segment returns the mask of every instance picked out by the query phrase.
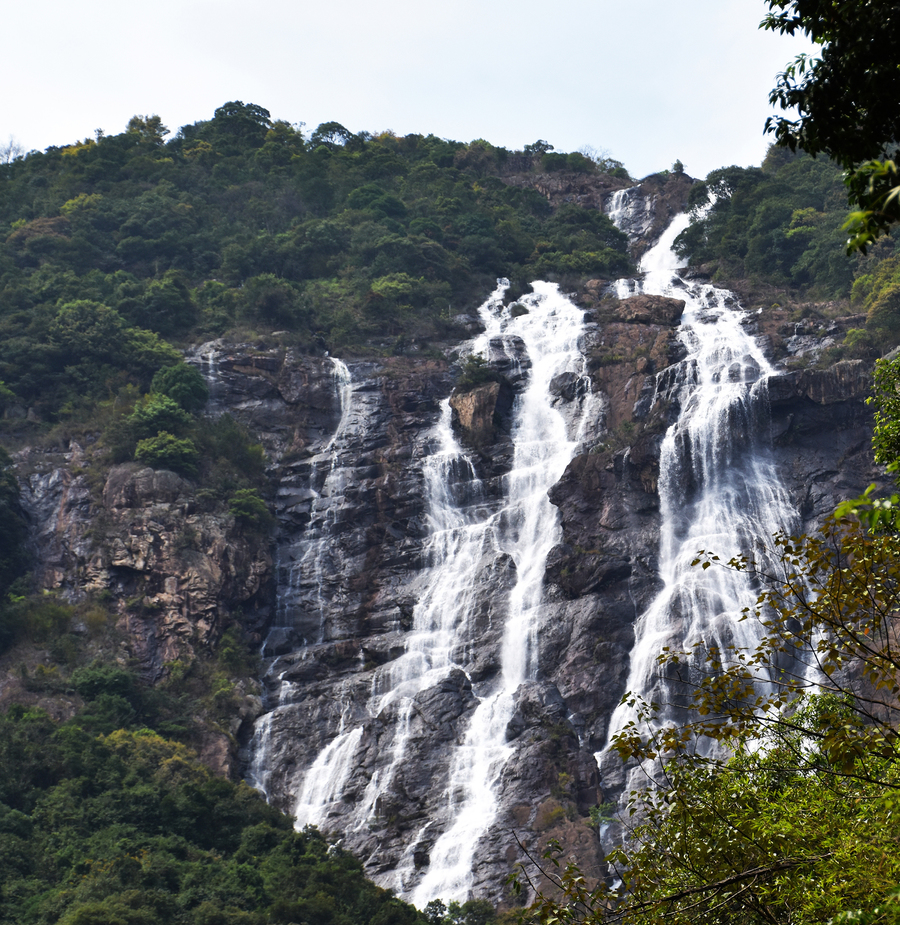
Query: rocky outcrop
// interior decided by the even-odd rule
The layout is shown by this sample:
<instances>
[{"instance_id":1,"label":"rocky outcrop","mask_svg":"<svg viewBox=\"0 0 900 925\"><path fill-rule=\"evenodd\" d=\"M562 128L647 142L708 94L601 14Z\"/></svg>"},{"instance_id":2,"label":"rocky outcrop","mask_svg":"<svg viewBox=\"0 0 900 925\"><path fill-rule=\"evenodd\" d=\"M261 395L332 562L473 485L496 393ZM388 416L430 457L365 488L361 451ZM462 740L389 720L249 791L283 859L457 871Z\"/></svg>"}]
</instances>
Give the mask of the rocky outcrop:
<instances>
[{"instance_id":1,"label":"rocky outcrop","mask_svg":"<svg viewBox=\"0 0 900 925\"><path fill-rule=\"evenodd\" d=\"M462 432L464 440L476 448L484 446L493 439L498 429L508 420L514 397L514 392L508 380L504 379L500 381L490 382L473 389L463 391L455 390L450 397L450 403L453 413L452 422Z\"/></svg>"},{"instance_id":2,"label":"rocky outcrop","mask_svg":"<svg viewBox=\"0 0 900 925\"><path fill-rule=\"evenodd\" d=\"M690 190L694 180L685 174L672 174L665 172L648 176L637 185L611 193L604 198L602 208L605 213L614 214L617 226L628 236L632 256L638 258L656 242L675 216L685 210Z\"/></svg>"},{"instance_id":3,"label":"rocky outcrop","mask_svg":"<svg viewBox=\"0 0 900 925\"><path fill-rule=\"evenodd\" d=\"M151 681L164 676L166 663L211 649L227 614L244 610L246 626L262 625L268 617L266 583L270 577L270 561L266 540L244 534L227 513L202 511L191 484L174 473L130 464L112 467L98 498L92 490L87 475L76 466L84 454L75 444L64 459L44 459L39 450L20 453L19 466L33 469L23 480L23 505L36 529L34 543L37 558L36 579L43 588L55 589L74 601L90 595L111 595L120 616L119 624L128 642L129 652Z\"/></svg>"},{"instance_id":4,"label":"rocky outcrop","mask_svg":"<svg viewBox=\"0 0 900 925\"><path fill-rule=\"evenodd\" d=\"M859 495L868 484L875 483L887 490L887 483L882 469L874 464L871 445L872 415L865 402L872 389L871 364L861 360L840 361L829 368L793 370L768 380L771 415L771 432L775 454L801 520L800 528L804 533L810 531L843 500Z\"/></svg>"},{"instance_id":5,"label":"rocky outcrop","mask_svg":"<svg viewBox=\"0 0 900 925\"><path fill-rule=\"evenodd\" d=\"M515 187L535 189L548 200L553 207L568 203L601 210L611 191L629 186L628 181L603 174L591 174L562 171L547 173L535 173L529 170L521 173L513 173L502 178L504 183Z\"/></svg>"},{"instance_id":6,"label":"rocky outcrop","mask_svg":"<svg viewBox=\"0 0 900 925\"><path fill-rule=\"evenodd\" d=\"M778 411L783 406L791 406L803 400L822 406L836 405L863 400L871 394L872 384L871 365L861 360L838 361L828 369L814 369L794 370L768 379L769 400L774 411Z\"/></svg>"},{"instance_id":7,"label":"rocky outcrop","mask_svg":"<svg viewBox=\"0 0 900 925\"><path fill-rule=\"evenodd\" d=\"M428 455L430 432L450 384L446 368L404 367L404 372L374 364L350 364L353 381L349 410L328 410L333 427L294 458L288 449L281 467L281 600L264 652L276 660L267 680L272 711L265 724L267 766L257 779L275 803L290 811L309 760L335 742L336 729L363 728L356 759L343 788L344 800L322 821L365 859L369 871L391 885L398 870L426 868L441 828L450 774L449 760L477 703L477 693L497 676L504 597L514 585L516 565L509 556L486 555L472 565L469 585L475 597L471 648L458 656L464 666L418 694L404 719L396 701L373 719L363 708L406 647L429 558L422 464ZM504 898L497 886L516 857L509 831L537 848L552 836L587 863L603 854L595 831L586 824L590 808L606 798L593 753L606 743L609 719L625 688L635 621L659 592L659 446L676 411L671 370L685 355L676 330L685 303L676 298L638 296L617 302L599 280L580 296L588 317L580 343L586 375L561 374L549 388L564 418L590 387L598 413L583 435L582 449L550 492L562 529L562 540L547 557L538 678L521 686L505 736L514 749L498 780L499 816L480 848L475 890L496 900ZM860 491L869 473L864 369L853 364L821 372L795 371L770 379L773 449L806 524L826 513L833 499ZM447 490L463 501L476 483L486 517L509 468L509 436L496 419L529 376L528 357L510 340L490 344L486 357L494 372L510 379L510 397L497 381L459 392L451 398L457 430L472 449L471 472L449 472ZM399 726L409 760L399 765L363 823L344 824L349 807L365 806L371 782L386 774ZM291 414L299 421L314 405L299 394Z\"/></svg>"},{"instance_id":8,"label":"rocky outcrop","mask_svg":"<svg viewBox=\"0 0 900 925\"><path fill-rule=\"evenodd\" d=\"M620 300L617 312L618 317L624 322L663 325L671 326L677 324L684 310L685 304L683 300L654 295L641 294Z\"/></svg>"}]
</instances>

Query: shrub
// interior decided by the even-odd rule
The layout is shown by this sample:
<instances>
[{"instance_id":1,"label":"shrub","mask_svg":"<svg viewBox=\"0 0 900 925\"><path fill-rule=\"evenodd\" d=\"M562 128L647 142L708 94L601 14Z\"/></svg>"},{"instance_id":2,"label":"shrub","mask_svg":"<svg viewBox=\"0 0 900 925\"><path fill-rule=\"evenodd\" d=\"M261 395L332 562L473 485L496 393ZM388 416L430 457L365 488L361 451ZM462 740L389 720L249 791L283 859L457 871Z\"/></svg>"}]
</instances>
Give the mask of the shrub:
<instances>
[{"instance_id":1,"label":"shrub","mask_svg":"<svg viewBox=\"0 0 900 925\"><path fill-rule=\"evenodd\" d=\"M127 420L135 439L141 439L163 431L175 433L190 424L192 418L175 400L165 395L147 395L137 405Z\"/></svg>"},{"instance_id":2,"label":"shrub","mask_svg":"<svg viewBox=\"0 0 900 925\"><path fill-rule=\"evenodd\" d=\"M472 354L465 360L455 387L460 391L465 391L473 389L488 382L497 381L502 381L503 377L500 373L490 367L485 358L477 354Z\"/></svg>"},{"instance_id":3,"label":"shrub","mask_svg":"<svg viewBox=\"0 0 900 925\"><path fill-rule=\"evenodd\" d=\"M266 528L271 525L274 519L267 506L257 490L252 488L245 488L236 490L228 502L229 512L235 517L236 521L243 525L261 528Z\"/></svg>"},{"instance_id":4,"label":"shrub","mask_svg":"<svg viewBox=\"0 0 900 925\"><path fill-rule=\"evenodd\" d=\"M173 400L182 408L187 411L192 412L199 410L205 403L209 396L209 391L203 376L196 368L182 362L161 369L154 375L151 386L151 391L155 394L167 396Z\"/></svg>"},{"instance_id":5,"label":"shrub","mask_svg":"<svg viewBox=\"0 0 900 925\"><path fill-rule=\"evenodd\" d=\"M179 439L164 430L156 436L138 441L135 453L135 459L157 469L169 469L178 473L188 475L196 475L199 455L193 440L187 439Z\"/></svg>"}]
</instances>

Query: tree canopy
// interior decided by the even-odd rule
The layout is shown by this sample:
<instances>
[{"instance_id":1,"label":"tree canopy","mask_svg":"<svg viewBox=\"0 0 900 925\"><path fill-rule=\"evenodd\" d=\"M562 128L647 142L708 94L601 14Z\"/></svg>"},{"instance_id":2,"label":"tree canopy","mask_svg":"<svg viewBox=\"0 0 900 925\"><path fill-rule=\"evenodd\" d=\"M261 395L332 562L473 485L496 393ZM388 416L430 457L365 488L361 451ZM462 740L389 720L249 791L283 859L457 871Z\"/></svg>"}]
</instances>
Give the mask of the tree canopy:
<instances>
[{"instance_id":1,"label":"tree canopy","mask_svg":"<svg viewBox=\"0 0 900 925\"><path fill-rule=\"evenodd\" d=\"M282 330L307 349L380 352L465 336L453 318L492 289L498 276L507 276L522 290L534 278L618 277L632 269L624 236L598 210L555 210L527 180L544 170L570 170L602 190L623 183L602 174L611 167L578 153L563 155L545 143L528 152L509 151L481 139L466 143L422 135L352 133L338 122L325 122L308 134L256 104L230 100L210 118L170 133L158 115L134 115L124 132L27 155L0 166L0 376L22 405L43 419L54 419L72 391L92 390L95 401L130 383L144 389L158 370L176 361L153 347L152 336L180 341L216 337L230 331Z\"/></svg>"},{"instance_id":2,"label":"tree canopy","mask_svg":"<svg viewBox=\"0 0 900 925\"><path fill-rule=\"evenodd\" d=\"M896 164L900 134L900 60L896 39L900 31L900 7L891 0L766 0L770 11L761 27L784 34L803 33L822 48L817 57L801 55L780 74L769 100L792 115L770 117L765 127L781 146L803 150L812 155L825 154L846 169L850 201L858 207L849 220L850 247L865 252L868 245L900 219L900 179Z\"/></svg>"}]
</instances>

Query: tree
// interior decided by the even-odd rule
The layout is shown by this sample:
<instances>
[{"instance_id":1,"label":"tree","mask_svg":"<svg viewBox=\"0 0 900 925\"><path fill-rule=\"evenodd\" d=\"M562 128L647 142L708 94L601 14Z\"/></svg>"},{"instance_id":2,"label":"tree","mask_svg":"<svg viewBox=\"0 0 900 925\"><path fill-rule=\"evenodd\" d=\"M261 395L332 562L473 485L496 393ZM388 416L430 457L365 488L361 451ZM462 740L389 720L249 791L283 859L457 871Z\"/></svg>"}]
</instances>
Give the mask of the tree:
<instances>
[{"instance_id":1,"label":"tree","mask_svg":"<svg viewBox=\"0 0 900 925\"><path fill-rule=\"evenodd\" d=\"M849 248L866 252L867 245L900 219L900 177L896 163L900 150L900 59L895 38L900 30L900 6L890 0L766 0L770 11L760 26L786 35L803 34L822 47L818 58L803 54L786 67L770 95L770 102L786 111L797 110L797 117L775 116L768 118L765 130L775 135L776 144L815 155L824 153L845 168L850 201L859 208L848 220Z\"/></svg>"},{"instance_id":2,"label":"tree","mask_svg":"<svg viewBox=\"0 0 900 925\"><path fill-rule=\"evenodd\" d=\"M3 610L6 598L14 581L22 576L28 564L29 558L26 547L27 535L27 524L24 512L21 507L19 486L13 471L13 461L5 449L0 446L0 644L5 642L8 635L7 621L3 620Z\"/></svg>"},{"instance_id":3,"label":"tree","mask_svg":"<svg viewBox=\"0 0 900 925\"><path fill-rule=\"evenodd\" d=\"M199 454L193 441L187 438L180 439L165 431L161 431L154 437L147 438L139 441L135 451L135 459L157 469L168 469L184 475L196 475L199 458Z\"/></svg>"},{"instance_id":4,"label":"tree","mask_svg":"<svg viewBox=\"0 0 900 925\"><path fill-rule=\"evenodd\" d=\"M13 135L9 135L8 140L0 145L0 163L4 164L8 164L24 155L24 147L15 139Z\"/></svg>"},{"instance_id":5,"label":"tree","mask_svg":"<svg viewBox=\"0 0 900 925\"><path fill-rule=\"evenodd\" d=\"M233 515L238 522L244 526L253 528L266 529L274 522L274 518L257 490L252 488L243 488L234 492L228 503L229 513Z\"/></svg>"},{"instance_id":6,"label":"tree","mask_svg":"<svg viewBox=\"0 0 900 925\"><path fill-rule=\"evenodd\" d=\"M126 131L131 134L138 135L141 139L153 145L162 145L164 137L171 131L163 124L160 116L154 115L135 115L129 120Z\"/></svg>"},{"instance_id":7,"label":"tree","mask_svg":"<svg viewBox=\"0 0 900 925\"><path fill-rule=\"evenodd\" d=\"M353 137L353 133L337 122L333 121L320 124L313 133L310 139L311 146L326 145L330 147L343 146Z\"/></svg>"},{"instance_id":8,"label":"tree","mask_svg":"<svg viewBox=\"0 0 900 925\"><path fill-rule=\"evenodd\" d=\"M189 412L196 412L205 404L209 397L209 390L203 377L197 368L182 362L164 367L153 376L151 387L153 393L167 396L175 401L180 407Z\"/></svg>"},{"instance_id":9,"label":"tree","mask_svg":"<svg viewBox=\"0 0 900 925\"><path fill-rule=\"evenodd\" d=\"M812 925L832 920L844 910L868 910L888 902L900 878L900 861L894 848L900 833L897 799L900 788L900 744L897 733L900 668L896 615L900 609L900 537L893 533L872 533L856 520L833 517L815 537L775 538L776 571L766 573L747 556L722 563L713 555L701 554L697 567L750 570L761 588L757 605L746 609L744 618L761 621L766 633L757 649L720 651L697 644L710 672L704 680L686 672L687 653L666 651L659 656L660 670L681 683L690 719L679 727L660 723L660 705L631 700L640 716L612 742L622 758L643 768L654 785L633 791L620 820L630 837L607 857L615 887L602 880L592 886L575 864L559 870L558 852L552 847L539 866L559 891L556 896L539 895L531 919L541 925L622 922L632 925L732 925Z\"/></svg>"},{"instance_id":10,"label":"tree","mask_svg":"<svg viewBox=\"0 0 900 925\"><path fill-rule=\"evenodd\" d=\"M525 145L524 150L525 154L531 155L537 158L541 157L547 153L554 151L554 146L543 139L539 139L533 143Z\"/></svg>"},{"instance_id":11,"label":"tree","mask_svg":"<svg viewBox=\"0 0 900 925\"><path fill-rule=\"evenodd\" d=\"M574 863L559 871L558 849L553 845L538 865L558 895L539 895L531 919L543 925L619 922L635 925L732 925L812 925L825 922L895 925L900 919L900 864L895 847L900 834L900 634L900 539L897 498L873 499L873 485L862 498L845 502L813 536L792 537L781 534L757 561L749 554L722 563L715 554L700 551L694 566L748 571L759 591L755 605L745 608L742 619L759 621L763 632L757 647L718 649L700 641L691 653L664 650L657 659L660 670L676 683L688 721L678 726L661 722L661 706L626 694L638 717L613 738L613 749L647 773L655 786L632 791L624 823L630 840L607 856L616 886L603 879L591 886ZM897 468L899 453L895 419L900 360L882 361L876 379L876 458ZM698 680L695 667L698 654L709 672Z\"/></svg>"},{"instance_id":12,"label":"tree","mask_svg":"<svg viewBox=\"0 0 900 925\"><path fill-rule=\"evenodd\" d=\"M136 406L127 420L135 439L143 439L164 431L175 433L183 430L191 423L191 416L170 396L159 394L151 394L144 397Z\"/></svg>"},{"instance_id":13,"label":"tree","mask_svg":"<svg viewBox=\"0 0 900 925\"><path fill-rule=\"evenodd\" d=\"M245 104L241 101L231 101L216 109L211 125L212 129L233 144L229 148L233 148L235 154L247 148L257 148L263 145L272 123L269 111L255 104Z\"/></svg>"},{"instance_id":14,"label":"tree","mask_svg":"<svg viewBox=\"0 0 900 925\"><path fill-rule=\"evenodd\" d=\"M900 356L892 359L881 359L876 362L874 377L874 394L868 401L875 406L875 428L873 442L876 462L886 465L894 464L900 457Z\"/></svg>"}]
</instances>

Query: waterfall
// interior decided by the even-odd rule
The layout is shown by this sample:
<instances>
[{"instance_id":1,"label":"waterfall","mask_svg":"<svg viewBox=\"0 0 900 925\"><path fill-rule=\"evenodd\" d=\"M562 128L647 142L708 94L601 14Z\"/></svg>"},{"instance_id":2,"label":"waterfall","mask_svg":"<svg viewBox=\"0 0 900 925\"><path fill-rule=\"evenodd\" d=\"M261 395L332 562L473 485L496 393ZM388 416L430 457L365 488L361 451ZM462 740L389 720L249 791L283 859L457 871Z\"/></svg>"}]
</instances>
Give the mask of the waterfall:
<instances>
[{"instance_id":1,"label":"waterfall","mask_svg":"<svg viewBox=\"0 0 900 925\"><path fill-rule=\"evenodd\" d=\"M309 473L302 472L303 479L308 485L308 495L303 500L309 504L309 523L299 543L280 545L277 566L281 574L276 616L276 626L298 624L298 614L304 615L303 626L313 636L306 641L322 642L324 638L325 578L338 572L334 561L333 534L340 510L344 502L343 493L347 477L347 468L342 463L343 442L351 417L353 393L352 375L345 363L335 358L329 358L333 366L332 374L335 390L340 398L341 415L333 436L323 450L311 460ZM279 492L291 495L296 489L288 481L284 481Z\"/></svg>"},{"instance_id":2,"label":"waterfall","mask_svg":"<svg viewBox=\"0 0 900 925\"><path fill-rule=\"evenodd\" d=\"M488 830L497 813L497 787L500 775L513 750L506 742L506 730L514 711L516 691L524 681L535 678L536 670L544 572L547 555L560 536L557 513L546 496L551 486L560 478L576 450L581 427L593 403L585 401L574 433L568 434L565 420L551 404L550 381L565 371L585 374L577 344L584 314L562 296L554 284L533 283L534 295L521 300L529 311L513 319L508 310L497 311L496 296L480 310L486 331L475 347L483 350L491 340L520 337L531 361L531 376L515 408L513 466L507 478L505 504L497 516L493 539L498 549L510 556L516 567L516 582L510 593L502 641L500 678L493 690L485 692L474 712L462 744L451 759L448 811L453 821L433 846L428 870L411 894L412 901L423 908L430 898L466 899L471 888L473 863L479 838ZM405 886L402 870L399 885Z\"/></svg>"},{"instance_id":3,"label":"waterfall","mask_svg":"<svg viewBox=\"0 0 900 925\"><path fill-rule=\"evenodd\" d=\"M185 361L197 368L203 377L208 390L208 397L204 411L206 415L214 418L220 416L225 410L223 399L224 388L219 367L219 362L223 349L222 341L214 340L202 344L188 351L185 355Z\"/></svg>"},{"instance_id":4,"label":"waterfall","mask_svg":"<svg viewBox=\"0 0 900 925\"><path fill-rule=\"evenodd\" d=\"M769 446L767 380L775 371L743 324L746 319L733 294L713 286L687 283L678 276L679 262L671 249L675 238L687 225L688 215L679 215L642 261L643 281L621 280L616 286L620 297L640 293L672 296L686 300L679 336L687 351L685 359L657 376L657 399L675 402L678 418L669 428L661 445L659 490L661 517L659 572L664 587L635 625L635 638L626 690L661 705L660 722L678 721L678 712L670 705L679 696L675 684L656 675L656 659L666 645L675 652L701 641L707 646L753 647L759 640L762 628L753 620L741 620L741 609L756 602L756 593L747 574L722 568L702 569L690 566L700 549L712 551L725 561L738 554L756 550L759 539L792 528L797 518L775 468ZM624 704L618 707L610 720L610 738L635 719L635 711ZM699 663L688 667L701 675L705 668Z\"/></svg>"},{"instance_id":5,"label":"waterfall","mask_svg":"<svg viewBox=\"0 0 900 925\"><path fill-rule=\"evenodd\" d=\"M614 191L608 198L605 204L605 211L610 220L621 229L633 207L633 198L640 193L638 186Z\"/></svg>"},{"instance_id":6,"label":"waterfall","mask_svg":"<svg viewBox=\"0 0 900 925\"><path fill-rule=\"evenodd\" d=\"M348 477L342 454L345 439L358 433L358 424L354 419L354 398L352 377L349 368L341 360L330 358L334 389L340 400L340 419L330 439L321 452L282 479L278 494L287 514L293 515L295 508L308 511L308 523L298 537L282 536L276 558L278 586L274 621L262 646L262 655L275 657L268 670L267 712L257 721L250 749L251 758L246 776L256 788L269 796L270 760L274 724L281 713L293 710L296 685L284 678L277 656L295 640L305 644L322 641L326 631L324 619L327 577L340 573L341 568L335 560L339 554L333 542L344 500L343 489ZM328 803L333 792L338 791L344 779L330 774L336 767L335 753L343 743L343 714L338 739L320 756L316 776L319 787L315 792L302 791L297 799L304 821L313 821L319 807ZM322 762L327 763L327 772L323 773Z\"/></svg>"},{"instance_id":7,"label":"waterfall","mask_svg":"<svg viewBox=\"0 0 900 925\"><path fill-rule=\"evenodd\" d=\"M535 677L542 612L542 582L548 552L559 540L558 514L546 495L575 454L582 428L594 405L578 344L584 314L551 284L533 283L534 293L520 299L515 313L503 301L508 282L503 280L479 310L486 332L470 345L476 353L498 348L509 357L527 355L516 374L526 381L513 407L511 470L503 477L501 497L489 493L477 476L475 463L458 442L452 428L449 399L444 401L421 464L426 510L423 571L415 578L417 591L411 627L403 636L403 652L373 670L366 704L359 703L360 684L342 695L340 725L289 783L296 826L315 824L347 833L371 831L379 822L383 800L417 756L410 745L419 698L472 668L478 590L475 574L486 562L507 561L515 577L509 590L498 590L492 603L503 622L497 671L481 672L471 683L474 704L450 747L447 787L437 819L431 815L410 841L388 883L423 907L431 898L466 900L471 892L476 848L496 817L500 776L514 749L505 739L520 684ZM281 555L278 624L296 623L298 610L311 613L310 595L322 573L334 574L329 523L342 483L341 434L357 414L346 410L335 437L315 459L309 475L314 491L310 524L297 542L284 545ZM275 708L258 721L249 778L261 789L268 790L268 752L277 722L283 736L302 691L280 673L277 658L268 672ZM573 420L567 421L554 404L551 381L563 373L583 380ZM421 838L438 831L426 865L414 861ZM356 772L375 747L379 759L362 786ZM316 639L329 638L322 629Z\"/></svg>"}]
</instances>

